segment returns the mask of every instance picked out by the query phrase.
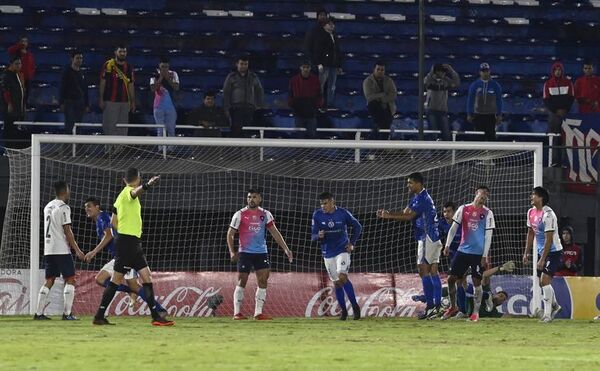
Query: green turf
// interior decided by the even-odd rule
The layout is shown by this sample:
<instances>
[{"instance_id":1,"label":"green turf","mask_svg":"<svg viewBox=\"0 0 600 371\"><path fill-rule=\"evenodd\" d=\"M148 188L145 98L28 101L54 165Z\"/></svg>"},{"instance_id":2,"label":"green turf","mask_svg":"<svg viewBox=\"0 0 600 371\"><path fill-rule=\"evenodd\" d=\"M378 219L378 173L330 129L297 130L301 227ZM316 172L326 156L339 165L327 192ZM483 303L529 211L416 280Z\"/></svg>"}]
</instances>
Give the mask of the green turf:
<instances>
[{"instance_id":1,"label":"green turf","mask_svg":"<svg viewBox=\"0 0 600 371\"><path fill-rule=\"evenodd\" d=\"M348 370L365 369L388 370L504 370L600 370L600 323L560 320L550 324L543 324L531 319L484 319L475 324L462 321L418 321L414 319L370 319L342 322L334 318L312 319L276 319L272 321L233 321L228 318L208 318L178 319L175 328L157 328L150 326L148 318L132 317L110 318L117 326L92 326L89 316L77 322L63 322L56 317L51 321L35 322L28 317L0 317L0 370L155 370L204 370L217 369L240 370Z\"/></svg>"}]
</instances>

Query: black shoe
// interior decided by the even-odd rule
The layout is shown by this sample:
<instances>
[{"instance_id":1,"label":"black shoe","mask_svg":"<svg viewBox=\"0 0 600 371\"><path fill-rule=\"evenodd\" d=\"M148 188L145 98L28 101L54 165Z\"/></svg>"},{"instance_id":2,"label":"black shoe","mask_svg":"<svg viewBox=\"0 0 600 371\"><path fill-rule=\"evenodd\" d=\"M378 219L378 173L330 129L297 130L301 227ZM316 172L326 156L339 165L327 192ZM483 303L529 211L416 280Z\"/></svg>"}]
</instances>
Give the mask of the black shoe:
<instances>
[{"instance_id":1,"label":"black shoe","mask_svg":"<svg viewBox=\"0 0 600 371\"><path fill-rule=\"evenodd\" d=\"M169 313L165 310L164 309L160 310L157 310L157 313L160 318L165 319L168 314Z\"/></svg>"},{"instance_id":2,"label":"black shoe","mask_svg":"<svg viewBox=\"0 0 600 371\"><path fill-rule=\"evenodd\" d=\"M348 314L349 313L345 310L341 312L340 320L344 321L347 320Z\"/></svg>"},{"instance_id":3,"label":"black shoe","mask_svg":"<svg viewBox=\"0 0 600 371\"><path fill-rule=\"evenodd\" d=\"M50 320L52 319L48 317L43 314L41 315L34 314L34 315L33 319L36 320Z\"/></svg>"},{"instance_id":4,"label":"black shoe","mask_svg":"<svg viewBox=\"0 0 600 371\"><path fill-rule=\"evenodd\" d=\"M64 314L62 316L62 320L72 321L76 321L80 319L76 318L72 313L68 315Z\"/></svg>"},{"instance_id":5,"label":"black shoe","mask_svg":"<svg viewBox=\"0 0 600 371\"><path fill-rule=\"evenodd\" d=\"M440 307L438 306L439 307L434 307L432 310L428 311L426 320L431 320L437 318L442 313Z\"/></svg>"},{"instance_id":6,"label":"black shoe","mask_svg":"<svg viewBox=\"0 0 600 371\"><path fill-rule=\"evenodd\" d=\"M359 320L361 319L360 306L358 305L354 305L353 307L352 305L353 311L354 320Z\"/></svg>"},{"instance_id":7,"label":"black shoe","mask_svg":"<svg viewBox=\"0 0 600 371\"><path fill-rule=\"evenodd\" d=\"M113 324L109 322L106 318L102 317L104 318L94 318L93 323L95 325L113 325Z\"/></svg>"},{"instance_id":8,"label":"black shoe","mask_svg":"<svg viewBox=\"0 0 600 371\"><path fill-rule=\"evenodd\" d=\"M435 310L433 307L427 307L423 312L418 315L418 320L424 320L428 318L431 314L431 312Z\"/></svg>"}]
</instances>

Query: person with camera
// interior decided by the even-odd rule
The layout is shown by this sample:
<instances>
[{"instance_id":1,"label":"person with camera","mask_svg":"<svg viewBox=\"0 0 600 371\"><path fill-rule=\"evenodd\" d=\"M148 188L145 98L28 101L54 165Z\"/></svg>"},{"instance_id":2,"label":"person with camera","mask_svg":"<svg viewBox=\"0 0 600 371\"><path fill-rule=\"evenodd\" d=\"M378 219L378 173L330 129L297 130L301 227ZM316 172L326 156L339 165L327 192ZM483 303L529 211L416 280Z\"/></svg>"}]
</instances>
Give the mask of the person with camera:
<instances>
[{"instance_id":1,"label":"person with camera","mask_svg":"<svg viewBox=\"0 0 600 371\"><path fill-rule=\"evenodd\" d=\"M441 139L445 141L451 141L451 136L448 115L448 89L457 88L460 84L460 77L450 64L434 64L424 80L424 84L427 91L425 102L425 108L427 112L427 119L432 130L441 130Z\"/></svg>"},{"instance_id":2,"label":"person with camera","mask_svg":"<svg viewBox=\"0 0 600 371\"><path fill-rule=\"evenodd\" d=\"M163 136L163 127L166 128L168 136L175 136L175 127L177 118L177 114L174 102L174 92L179 90L179 81L178 74L170 69L169 59L162 57L155 75L150 80L150 88L155 94L153 106L153 113L155 120L155 124L164 126L157 129L157 136Z\"/></svg>"}]
</instances>

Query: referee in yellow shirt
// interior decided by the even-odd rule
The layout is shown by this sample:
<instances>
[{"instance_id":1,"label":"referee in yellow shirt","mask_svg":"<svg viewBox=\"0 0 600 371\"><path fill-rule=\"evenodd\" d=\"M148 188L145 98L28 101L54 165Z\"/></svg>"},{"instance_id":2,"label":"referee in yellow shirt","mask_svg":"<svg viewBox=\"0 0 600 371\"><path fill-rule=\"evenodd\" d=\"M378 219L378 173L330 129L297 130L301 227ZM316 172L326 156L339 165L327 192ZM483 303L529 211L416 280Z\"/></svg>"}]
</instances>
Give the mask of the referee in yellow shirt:
<instances>
[{"instance_id":1,"label":"referee in yellow shirt","mask_svg":"<svg viewBox=\"0 0 600 371\"><path fill-rule=\"evenodd\" d=\"M114 204L114 210L111 223L118 233L116 238L115 247L116 253L113 278L104 291L100 305L93 321L95 325L110 325L105 316L105 311L114 297L118 287L123 281L124 275L131 269L136 270L142 279L144 289L152 316L152 326L171 326L175 323L162 317L157 311L150 270L141 247L142 224L140 196L159 181L159 176L155 176L143 185L138 169L129 167L123 180L126 185L117 198Z\"/></svg>"}]
</instances>

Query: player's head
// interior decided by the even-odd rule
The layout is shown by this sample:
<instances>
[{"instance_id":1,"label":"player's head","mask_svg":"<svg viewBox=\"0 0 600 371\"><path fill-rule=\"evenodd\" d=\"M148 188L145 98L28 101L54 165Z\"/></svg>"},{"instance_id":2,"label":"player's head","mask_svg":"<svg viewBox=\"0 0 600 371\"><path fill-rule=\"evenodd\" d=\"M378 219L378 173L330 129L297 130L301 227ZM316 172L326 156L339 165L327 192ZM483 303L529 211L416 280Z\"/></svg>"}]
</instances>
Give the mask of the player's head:
<instances>
[{"instance_id":1,"label":"player's head","mask_svg":"<svg viewBox=\"0 0 600 371\"><path fill-rule=\"evenodd\" d=\"M132 168L128 168L123 179L126 184L133 187L136 187L140 185L141 181L140 173L138 169L136 168L130 167Z\"/></svg>"},{"instance_id":2,"label":"player's head","mask_svg":"<svg viewBox=\"0 0 600 371\"><path fill-rule=\"evenodd\" d=\"M320 206L324 212L329 213L333 212L335 209L335 202L333 194L327 191L320 193L319 198Z\"/></svg>"},{"instance_id":3,"label":"player's head","mask_svg":"<svg viewBox=\"0 0 600 371\"><path fill-rule=\"evenodd\" d=\"M125 45L121 44L116 46L114 51L115 59L121 62L125 61L127 56L127 48Z\"/></svg>"},{"instance_id":4,"label":"player's head","mask_svg":"<svg viewBox=\"0 0 600 371\"><path fill-rule=\"evenodd\" d=\"M446 202L443 207L443 217L448 221L452 220L452 218L454 215L457 208L455 203L453 202Z\"/></svg>"},{"instance_id":5,"label":"player's head","mask_svg":"<svg viewBox=\"0 0 600 371\"><path fill-rule=\"evenodd\" d=\"M505 291L500 291L498 292L492 296L492 299L494 306L498 306L503 304L508 298L509 296L507 292Z\"/></svg>"},{"instance_id":6,"label":"player's head","mask_svg":"<svg viewBox=\"0 0 600 371\"><path fill-rule=\"evenodd\" d=\"M91 197L87 198L84 205L84 209L87 217L90 218L95 219L97 216L101 211L101 205L99 199L95 197Z\"/></svg>"},{"instance_id":7,"label":"player's head","mask_svg":"<svg viewBox=\"0 0 600 371\"><path fill-rule=\"evenodd\" d=\"M68 184L66 181L60 180L61 181L56 181L53 185L54 191L57 198L62 200L65 201L65 202L69 200L70 194L70 189Z\"/></svg>"},{"instance_id":8,"label":"player's head","mask_svg":"<svg viewBox=\"0 0 600 371\"><path fill-rule=\"evenodd\" d=\"M249 68L249 59L246 55L241 55L238 59L236 63L236 68L239 73L243 74L247 73L247 72Z\"/></svg>"},{"instance_id":9,"label":"player's head","mask_svg":"<svg viewBox=\"0 0 600 371\"><path fill-rule=\"evenodd\" d=\"M490 194L490 188L484 185L481 185L476 188L476 191L474 203L480 205L484 205L488 202Z\"/></svg>"},{"instance_id":10,"label":"player's head","mask_svg":"<svg viewBox=\"0 0 600 371\"><path fill-rule=\"evenodd\" d=\"M411 193L419 193L423 188L424 178L422 174L418 172L414 172L416 173L411 173L407 178L407 187Z\"/></svg>"},{"instance_id":11,"label":"player's head","mask_svg":"<svg viewBox=\"0 0 600 371\"><path fill-rule=\"evenodd\" d=\"M532 192L530 197L532 206L541 207L547 205L549 201L550 197L549 192L544 188L540 186L534 188Z\"/></svg>"},{"instance_id":12,"label":"player's head","mask_svg":"<svg viewBox=\"0 0 600 371\"><path fill-rule=\"evenodd\" d=\"M249 189L247 193L247 204L250 209L254 209L260 206L260 205L262 201L262 196L261 192L255 189Z\"/></svg>"}]
</instances>

